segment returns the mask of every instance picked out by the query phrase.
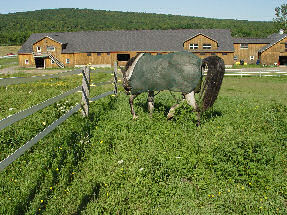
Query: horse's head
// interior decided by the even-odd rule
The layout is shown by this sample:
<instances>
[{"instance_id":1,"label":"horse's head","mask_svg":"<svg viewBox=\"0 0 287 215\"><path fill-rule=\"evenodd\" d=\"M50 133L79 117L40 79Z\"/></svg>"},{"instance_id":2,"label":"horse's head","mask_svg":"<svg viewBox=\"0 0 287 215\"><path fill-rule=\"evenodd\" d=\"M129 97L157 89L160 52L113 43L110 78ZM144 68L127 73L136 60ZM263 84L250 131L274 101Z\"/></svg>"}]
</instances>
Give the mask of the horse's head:
<instances>
[{"instance_id":1,"label":"horse's head","mask_svg":"<svg viewBox=\"0 0 287 215\"><path fill-rule=\"evenodd\" d=\"M121 71L123 75L123 86L128 96L129 95L131 94L131 87L129 83L129 81L130 75L133 69L132 67L136 66L134 65L133 65L136 60L137 59L139 55L143 55L139 53L134 57L130 58L124 68L121 68Z\"/></svg>"},{"instance_id":2,"label":"horse's head","mask_svg":"<svg viewBox=\"0 0 287 215\"><path fill-rule=\"evenodd\" d=\"M130 95L131 93L131 87L129 86L129 82L127 78L127 72L126 67L124 68L120 68L123 76L123 83L122 81L123 85L123 89L124 88L127 95Z\"/></svg>"}]
</instances>

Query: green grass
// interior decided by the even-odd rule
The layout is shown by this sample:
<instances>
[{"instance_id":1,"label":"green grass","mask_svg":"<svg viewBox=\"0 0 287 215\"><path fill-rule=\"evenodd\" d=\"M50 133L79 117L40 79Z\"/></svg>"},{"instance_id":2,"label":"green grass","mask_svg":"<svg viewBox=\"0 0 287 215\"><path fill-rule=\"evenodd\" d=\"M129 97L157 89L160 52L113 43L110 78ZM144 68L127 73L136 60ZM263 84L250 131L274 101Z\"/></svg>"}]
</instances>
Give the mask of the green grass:
<instances>
[{"instance_id":1,"label":"green grass","mask_svg":"<svg viewBox=\"0 0 287 215\"><path fill-rule=\"evenodd\" d=\"M15 57L11 58L0 58L0 69L8 68L13 66L17 66L18 64L18 57Z\"/></svg>"},{"instance_id":2,"label":"green grass","mask_svg":"<svg viewBox=\"0 0 287 215\"><path fill-rule=\"evenodd\" d=\"M256 65L258 64L253 64L241 65L237 65L236 64L232 65L233 70L234 69L238 69L251 68L261 68L272 67L276 67L274 66L263 66L262 64Z\"/></svg>"},{"instance_id":3,"label":"green grass","mask_svg":"<svg viewBox=\"0 0 287 215\"><path fill-rule=\"evenodd\" d=\"M237 78L227 77L224 81L219 97L213 108L202 116L200 127L196 127L196 116L185 103L177 110L175 118L170 121L165 120L168 108L176 102L168 92L163 92L155 97L155 111L151 119L148 114L146 104L147 94L142 94L136 99L135 108L139 116L138 120L133 120L129 111L128 97L122 93L117 97L110 97L91 103L90 121L83 119L78 112L0 174L0 214L287 214L287 153L286 149L287 139L287 78ZM0 133L1 149L0 159L4 158L44 128L43 121L47 125L60 116L63 109L67 109L81 98L73 97L44 110ZM36 102L34 97L38 97L42 100L78 84L75 77L64 81L72 84L57 87L55 82L43 82L36 84L13 86L0 89L1 101L8 101L1 108L1 117L11 114L8 107L16 107L22 109ZM93 95L110 90L110 85L91 89ZM96 80L106 80L111 76L102 74ZM24 97L30 89L35 94Z\"/></svg>"}]
</instances>

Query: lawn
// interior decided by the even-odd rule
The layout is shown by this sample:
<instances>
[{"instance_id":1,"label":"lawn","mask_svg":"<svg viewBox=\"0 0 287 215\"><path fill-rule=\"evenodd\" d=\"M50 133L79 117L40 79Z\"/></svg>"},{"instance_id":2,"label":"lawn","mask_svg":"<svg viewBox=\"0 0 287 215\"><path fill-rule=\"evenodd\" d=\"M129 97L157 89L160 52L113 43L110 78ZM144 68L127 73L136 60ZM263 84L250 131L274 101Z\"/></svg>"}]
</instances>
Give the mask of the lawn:
<instances>
[{"instance_id":1,"label":"lawn","mask_svg":"<svg viewBox=\"0 0 287 215\"><path fill-rule=\"evenodd\" d=\"M173 120L167 121L166 116L169 107L177 101L167 92L161 92L155 99L155 112L151 118L147 112L146 94L140 95L135 101L135 109L140 118L133 120L129 111L128 98L123 92L117 97L108 97L91 104L90 120L82 119L80 112L75 114L0 174L0 214L287 214L287 78L242 78L226 77L217 101L212 109L205 113L201 119L201 125L197 127L196 115L185 103L178 109ZM80 81L78 76L73 77L0 88L1 105L0 119L38 102L77 86ZM3 159L57 118L67 109L80 100L80 95L76 95L50 107L0 132L1 150L0 158ZM110 90L113 86L92 87L92 96ZM96 82L111 79L109 74L95 74L92 78ZM176 97L181 98L176 92Z\"/></svg>"},{"instance_id":2,"label":"lawn","mask_svg":"<svg viewBox=\"0 0 287 215\"><path fill-rule=\"evenodd\" d=\"M278 66L268 65L266 66L265 64L264 66L261 64L257 64L259 65L255 64L239 65L235 64L233 66L232 64L232 69L238 69L253 68L262 68L271 67L269 68L273 67L277 67Z\"/></svg>"},{"instance_id":3,"label":"lawn","mask_svg":"<svg viewBox=\"0 0 287 215\"><path fill-rule=\"evenodd\" d=\"M0 58L0 69L1 69L13 66L17 66L18 64L18 57L15 57L11 58ZM17 54L17 53L20 48L20 46L0 46L0 56L5 56L10 53Z\"/></svg>"},{"instance_id":4,"label":"lawn","mask_svg":"<svg viewBox=\"0 0 287 215\"><path fill-rule=\"evenodd\" d=\"M18 64L18 57L15 57L11 58L0 58L0 69L9 68L7 67L17 66Z\"/></svg>"}]
</instances>

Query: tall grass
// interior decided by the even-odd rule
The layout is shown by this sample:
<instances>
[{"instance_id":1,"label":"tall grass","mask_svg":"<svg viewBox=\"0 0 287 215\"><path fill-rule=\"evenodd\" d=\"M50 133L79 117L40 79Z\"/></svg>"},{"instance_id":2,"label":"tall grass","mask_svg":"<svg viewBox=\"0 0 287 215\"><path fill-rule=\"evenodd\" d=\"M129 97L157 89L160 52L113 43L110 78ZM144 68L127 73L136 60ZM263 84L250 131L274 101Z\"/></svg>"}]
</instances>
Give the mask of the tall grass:
<instances>
[{"instance_id":1,"label":"tall grass","mask_svg":"<svg viewBox=\"0 0 287 215\"><path fill-rule=\"evenodd\" d=\"M197 120L196 115L188 105L182 104L172 121L166 121L167 109L177 101L167 92L162 92L155 98L155 112L151 118L147 112L147 95L143 94L136 99L135 107L140 119L132 120L126 95L122 93L117 97L110 97L91 103L91 120L83 119L80 114L75 114L53 132L0 174L0 214L287 214L287 208L287 158L286 146L287 142L287 78L235 78L227 77L224 81L219 97L213 108L203 115L200 127L196 126ZM7 129L0 133L1 147L1 159L13 151L44 127L43 122L49 123L61 115L61 110L70 107L78 98L71 97L69 101L46 109L32 117ZM13 103L21 99L21 88L25 93L32 88L36 91L34 95L18 103L17 107L27 106L34 96L44 97L45 92L54 91L58 87L37 88L36 85L18 86L14 92ZM2 117L8 115L12 102L1 106ZM1 101L8 101L11 95L1 87ZM94 95L108 90L109 86L94 88ZM97 78L101 81L109 76Z\"/></svg>"}]
</instances>

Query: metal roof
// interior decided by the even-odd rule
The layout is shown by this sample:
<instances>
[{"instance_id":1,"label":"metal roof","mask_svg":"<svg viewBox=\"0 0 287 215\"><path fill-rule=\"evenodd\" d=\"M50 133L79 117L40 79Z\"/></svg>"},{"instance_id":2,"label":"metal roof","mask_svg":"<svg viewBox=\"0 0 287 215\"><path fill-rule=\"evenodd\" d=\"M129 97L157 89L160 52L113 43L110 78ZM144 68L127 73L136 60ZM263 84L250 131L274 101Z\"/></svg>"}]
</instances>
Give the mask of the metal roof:
<instances>
[{"instance_id":1,"label":"metal roof","mask_svg":"<svg viewBox=\"0 0 287 215\"><path fill-rule=\"evenodd\" d=\"M107 52L130 51L180 51L184 50L183 43L189 39L198 35L202 34L218 42L218 49L213 51L234 52L233 41L230 30L222 29L181 29L179 30L136 30L126 31L122 30L116 31L97 31L75 32L44 33L36 33L31 35L21 48L18 53L32 53L32 47L34 43L45 37L49 37L63 44L67 44L65 49L62 50L62 53L72 53L95 52Z\"/></svg>"}]
</instances>

